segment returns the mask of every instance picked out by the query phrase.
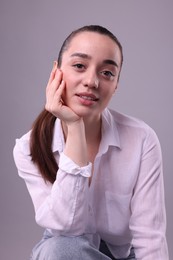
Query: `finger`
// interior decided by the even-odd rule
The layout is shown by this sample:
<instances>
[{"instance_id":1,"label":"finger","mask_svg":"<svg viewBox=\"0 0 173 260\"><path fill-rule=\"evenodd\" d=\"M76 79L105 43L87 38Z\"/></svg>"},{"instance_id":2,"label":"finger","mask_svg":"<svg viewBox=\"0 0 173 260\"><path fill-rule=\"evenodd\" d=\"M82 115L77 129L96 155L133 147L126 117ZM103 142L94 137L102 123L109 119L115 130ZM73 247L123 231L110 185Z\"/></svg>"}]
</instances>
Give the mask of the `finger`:
<instances>
[{"instance_id":1,"label":"finger","mask_svg":"<svg viewBox=\"0 0 173 260\"><path fill-rule=\"evenodd\" d=\"M57 68L54 74L53 80L47 85L46 90L46 94L49 95L54 95L56 91L59 87L60 83L61 85L62 77L62 71L58 69Z\"/></svg>"},{"instance_id":2,"label":"finger","mask_svg":"<svg viewBox=\"0 0 173 260\"><path fill-rule=\"evenodd\" d=\"M53 80L55 76L55 72L56 72L58 66L57 65L57 61L54 61L52 70L50 74L49 81L48 79L48 84L46 85L50 85L50 84Z\"/></svg>"},{"instance_id":3,"label":"finger","mask_svg":"<svg viewBox=\"0 0 173 260\"><path fill-rule=\"evenodd\" d=\"M59 112L61 108L64 103L63 99L62 98L62 94L64 90L65 86L65 82L63 80L60 85L59 86L59 87L56 92L52 95L47 96L47 101L45 105L45 109L55 115L56 113L56 116Z\"/></svg>"},{"instance_id":4,"label":"finger","mask_svg":"<svg viewBox=\"0 0 173 260\"><path fill-rule=\"evenodd\" d=\"M57 90L58 95L59 93L59 96L62 96L63 92L65 88L65 82L66 81L62 80L60 86L59 84L59 88Z\"/></svg>"},{"instance_id":5,"label":"finger","mask_svg":"<svg viewBox=\"0 0 173 260\"><path fill-rule=\"evenodd\" d=\"M61 71L57 69L55 78L54 79L51 84L47 86L46 91L46 107L52 106L52 105L56 99L56 104L60 103L62 100L62 94L65 87L65 83L62 79L62 73Z\"/></svg>"},{"instance_id":6,"label":"finger","mask_svg":"<svg viewBox=\"0 0 173 260\"><path fill-rule=\"evenodd\" d=\"M58 100L55 102L59 103L61 99L61 93L63 92L56 93L56 92L59 88L59 87L61 84L60 80L62 76L60 72L59 71L59 75L57 75L55 79L53 80L51 84L47 86L46 91L46 106L47 108L52 107L52 104L53 106L55 100ZM58 74L57 72L55 73Z\"/></svg>"},{"instance_id":7,"label":"finger","mask_svg":"<svg viewBox=\"0 0 173 260\"><path fill-rule=\"evenodd\" d=\"M61 84L60 84L58 89L57 89L55 94L55 98L57 101L58 102L63 103L61 104L65 104L63 99L63 95L65 87L65 82L66 81L62 80Z\"/></svg>"}]
</instances>

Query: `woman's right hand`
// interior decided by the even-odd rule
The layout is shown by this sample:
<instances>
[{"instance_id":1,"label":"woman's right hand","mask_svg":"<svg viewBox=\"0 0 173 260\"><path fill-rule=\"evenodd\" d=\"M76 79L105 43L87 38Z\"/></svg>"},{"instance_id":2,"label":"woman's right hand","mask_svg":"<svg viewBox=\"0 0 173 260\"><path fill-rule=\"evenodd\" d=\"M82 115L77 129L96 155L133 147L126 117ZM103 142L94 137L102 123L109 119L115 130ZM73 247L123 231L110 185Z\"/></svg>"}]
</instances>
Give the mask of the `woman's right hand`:
<instances>
[{"instance_id":1,"label":"woman's right hand","mask_svg":"<svg viewBox=\"0 0 173 260\"><path fill-rule=\"evenodd\" d=\"M65 103L62 98L62 95L65 88L65 83L63 80L63 74L61 70L57 66L57 62L55 62L48 82L46 90L46 102L45 109L60 119L63 123L64 128L63 129L66 136L66 143L64 153L76 163L80 166L84 166L88 164L87 146L86 144L85 129L83 119L76 114Z\"/></svg>"},{"instance_id":2,"label":"woman's right hand","mask_svg":"<svg viewBox=\"0 0 173 260\"><path fill-rule=\"evenodd\" d=\"M78 115L73 112L65 103L62 98L62 95L65 88L65 83L63 79L63 74L61 70L57 67L57 63L55 60L53 68L51 72L50 76L46 89L46 100L45 109L61 120L68 125L81 119Z\"/></svg>"}]
</instances>

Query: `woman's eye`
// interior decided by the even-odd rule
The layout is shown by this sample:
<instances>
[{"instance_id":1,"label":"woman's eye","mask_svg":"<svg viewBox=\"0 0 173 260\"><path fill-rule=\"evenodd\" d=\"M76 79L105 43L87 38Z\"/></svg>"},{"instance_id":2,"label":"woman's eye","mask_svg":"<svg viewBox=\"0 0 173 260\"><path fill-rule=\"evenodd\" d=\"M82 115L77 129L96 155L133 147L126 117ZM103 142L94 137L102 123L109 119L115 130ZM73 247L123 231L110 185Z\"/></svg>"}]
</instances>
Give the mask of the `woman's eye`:
<instances>
[{"instance_id":1,"label":"woman's eye","mask_svg":"<svg viewBox=\"0 0 173 260\"><path fill-rule=\"evenodd\" d=\"M79 63L75 64L72 66L80 70L83 69L84 69L84 65Z\"/></svg>"},{"instance_id":2,"label":"woman's eye","mask_svg":"<svg viewBox=\"0 0 173 260\"><path fill-rule=\"evenodd\" d=\"M105 71L101 72L103 75L110 78L110 77L114 77L115 75L110 71Z\"/></svg>"}]
</instances>

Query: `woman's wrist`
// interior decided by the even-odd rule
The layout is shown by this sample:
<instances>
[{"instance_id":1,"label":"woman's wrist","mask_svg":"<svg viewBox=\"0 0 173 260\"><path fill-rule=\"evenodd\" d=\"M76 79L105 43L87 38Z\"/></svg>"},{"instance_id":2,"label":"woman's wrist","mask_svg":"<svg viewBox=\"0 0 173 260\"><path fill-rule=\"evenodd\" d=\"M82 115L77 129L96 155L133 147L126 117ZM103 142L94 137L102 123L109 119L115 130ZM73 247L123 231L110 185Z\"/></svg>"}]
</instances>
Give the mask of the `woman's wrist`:
<instances>
[{"instance_id":1,"label":"woman's wrist","mask_svg":"<svg viewBox=\"0 0 173 260\"><path fill-rule=\"evenodd\" d=\"M69 121L65 123L68 130L69 129L79 128L85 125L84 124L84 123L82 118L80 118L74 121Z\"/></svg>"},{"instance_id":2,"label":"woman's wrist","mask_svg":"<svg viewBox=\"0 0 173 260\"><path fill-rule=\"evenodd\" d=\"M85 132L85 126L82 118L73 122L71 122L65 125L65 131L66 143L64 151L65 154L70 158L77 164L80 166L84 166L88 164L88 160L87 147Z\"/></svg>"}]
</instances>

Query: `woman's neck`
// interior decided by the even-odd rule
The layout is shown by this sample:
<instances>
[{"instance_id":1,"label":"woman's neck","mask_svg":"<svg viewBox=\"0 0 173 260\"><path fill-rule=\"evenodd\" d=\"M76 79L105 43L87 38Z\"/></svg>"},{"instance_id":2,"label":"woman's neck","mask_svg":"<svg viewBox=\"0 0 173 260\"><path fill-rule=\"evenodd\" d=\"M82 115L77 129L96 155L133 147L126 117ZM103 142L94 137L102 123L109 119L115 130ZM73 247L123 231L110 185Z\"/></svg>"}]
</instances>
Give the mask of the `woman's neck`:
<instances>
[{"instance_id":1,"label":"woman's neck","mask_svg":"<svg viewBox=\"0 0 173 260\"><path fill-rule=\"evenodd\" d=\"M96 143L100 142L101 136L101 118L97 118L99 119L95 119L91 121L86 121L84 120L85 127L86 139L88 144Z\"/></svg>"}]
</instances>

